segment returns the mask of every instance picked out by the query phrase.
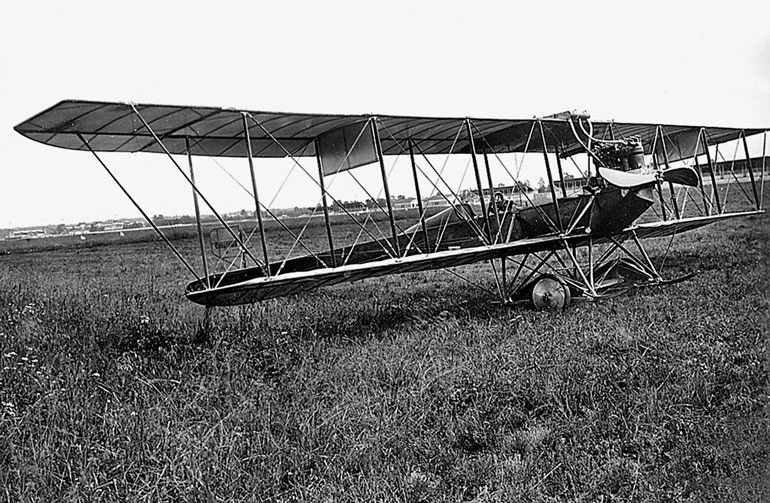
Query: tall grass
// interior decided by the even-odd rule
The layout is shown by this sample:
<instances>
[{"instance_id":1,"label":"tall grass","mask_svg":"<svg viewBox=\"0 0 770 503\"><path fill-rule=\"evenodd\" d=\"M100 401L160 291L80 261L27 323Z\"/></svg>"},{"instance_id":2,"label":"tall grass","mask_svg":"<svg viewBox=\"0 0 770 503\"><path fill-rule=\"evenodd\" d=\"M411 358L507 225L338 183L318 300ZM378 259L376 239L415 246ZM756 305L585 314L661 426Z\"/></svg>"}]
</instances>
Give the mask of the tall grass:
<instances>
[{"instance_id":1,"label":"tall grass","mask_svg":"<svg viewBox=\"0 0 770 503\"><path fill-rule=\"evenodd\" d=\"M9 501L211 501L516 501L762 501L770 497L768 393L768 216L719 224L681 236L667 260L674 273L698 268L700 275L680 284L641 290L610 301L577 304L561 314L498 306L487 296L445 272L420 273L346 285L248 307L214 310L208 337L199 332L202 309L183 300L179 280L183 272L156 243L0 256L0 498ZM488 268L478 264L463 271L491 286ZM653 247L655 259L661 260L667 241Z\"/></svg>"}]
</instances>

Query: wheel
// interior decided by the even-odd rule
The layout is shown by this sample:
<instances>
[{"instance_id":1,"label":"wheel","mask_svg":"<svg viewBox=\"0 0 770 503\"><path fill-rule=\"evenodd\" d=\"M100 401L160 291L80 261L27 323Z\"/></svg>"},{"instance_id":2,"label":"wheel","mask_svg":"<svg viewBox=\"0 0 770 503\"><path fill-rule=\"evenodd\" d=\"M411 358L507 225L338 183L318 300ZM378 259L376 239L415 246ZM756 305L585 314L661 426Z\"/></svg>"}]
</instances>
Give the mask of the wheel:
<instances>
[{"instance_id":1,"label":"wheel","mask_svg":"<svg viewBox=\"0 0 770 503\"><path fill-rule=\"evenodd\" d=\"M535 281L532 287L531 294L531 299L535 308L539 310L561 310L567 307L571 300L571 295L569 287L563 281L556 277L551 275L544 275Z\"/></svg>"}]
</instances>

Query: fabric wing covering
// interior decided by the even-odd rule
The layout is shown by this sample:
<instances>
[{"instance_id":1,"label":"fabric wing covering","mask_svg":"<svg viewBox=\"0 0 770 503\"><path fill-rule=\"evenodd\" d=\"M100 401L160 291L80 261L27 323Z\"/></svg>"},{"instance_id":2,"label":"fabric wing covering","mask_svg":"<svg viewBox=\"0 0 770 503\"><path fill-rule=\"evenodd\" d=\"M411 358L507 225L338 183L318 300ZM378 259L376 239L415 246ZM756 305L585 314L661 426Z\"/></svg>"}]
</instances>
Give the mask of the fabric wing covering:
<instances>
[{"instance_id":1,"label":"fabric wing covering","mask_svg":"<svg viewBox=\"0 0 770 503\"><path fill-rule=\"evenodd\" d=\"M325 132L317 138L317 146L323 174L328 175L366 165L377 161L377 155L369 120Z\"/></svg>"},{"instance_id":2,"label":"fabric wing covering","mask_svg":"<svg viewBox=\"0 0 770 503\"><path fill-rule=\"evenodd\" d=\"M412 139L417 152L427 154L469 153L470 143L465 130L465 118L439 118L375 115L339 115L278 113L219 108L65 100L16 126L17 132L41 143L73 150L88 150L79 138L81 135L96 152L143 152L162 153L163 149L143 124L142 117L172 154L186 154L185 138L190 139L192 155L223 157L244 157L248 155L243 126L244 114L247 120L254 157L316 156L316 143L320 146L325 173L332 173L338 168L347 169L376 160L371 133L362 130L369 119L376 117L384 155L406 155L406 139ZM476 150L500 153L516 152L542 152L543 146L535 119L512 120L471 118ZM649 155L654 144L658 125L652 124L593 121L593 134L598 138L640 136ZM549 152L558 146L561 156L567 156L582 152L584 147L575 139L569 120L561 118L544 118L542 120ZM692 156L700 126L662 125L668 156L671 162ZM710 145L737 139L743 130L748 137L765 130L709 127L704 130ZM350 156L340 155L343 146L350 148L360 134L359 143Z\"/></svg>"}]
</instances>

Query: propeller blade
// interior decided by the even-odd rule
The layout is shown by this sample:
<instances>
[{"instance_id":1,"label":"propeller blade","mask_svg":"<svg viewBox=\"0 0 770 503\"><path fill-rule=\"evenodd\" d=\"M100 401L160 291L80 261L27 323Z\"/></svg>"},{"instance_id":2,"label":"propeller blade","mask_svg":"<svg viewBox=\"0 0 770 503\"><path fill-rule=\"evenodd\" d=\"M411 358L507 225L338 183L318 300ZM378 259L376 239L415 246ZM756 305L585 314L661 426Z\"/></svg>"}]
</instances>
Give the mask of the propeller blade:
<instances>
[{"instance_id":1,"label":"propeller blade","mask_svg":"<svg viewBox=\"0 0 770 503\"><path fill-rule=\"evenodd\" d=\"M656 173L644 173L626 172L604 168L599 168L598 172L601 177L610 184L620 188L633 189L654 183L657 179ZM661 179L667 182L694 187L698 187L699 181L697 173L693 168L687 167L668 169L660 173Z\"/></svg>"},{"instance_id":2,"label":"propeller blade","mask_svg":"<svg viewBox=\"0 0 770 503\"><path fill-rule=\"evenodd\" d=\"M643 174L627 172L599 167L598 171L600 176L611 185L621 188L636 188L654 183L657 179L654 173Z\"/></svg>"},{"instance_id":3,"label":"propeller blade","mask_svg":"<svg viewBox=\"0 0 770 503\"><path fill-rule=\"evenodd\" d=\"M662 172L662 180L669 182L693 187L697 187L699 183L699 179L696 171L690 167L682 167L680 168L673 168Z\"/></svg>"}]
</instances>

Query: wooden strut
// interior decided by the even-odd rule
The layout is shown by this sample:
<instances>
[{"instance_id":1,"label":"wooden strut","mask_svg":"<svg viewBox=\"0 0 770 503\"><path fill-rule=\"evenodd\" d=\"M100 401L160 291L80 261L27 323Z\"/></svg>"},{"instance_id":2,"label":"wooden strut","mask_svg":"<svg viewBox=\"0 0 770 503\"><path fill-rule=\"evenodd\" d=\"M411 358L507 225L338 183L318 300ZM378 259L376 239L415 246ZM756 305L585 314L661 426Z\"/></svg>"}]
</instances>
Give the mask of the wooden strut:
<instances>
[{"instance_id":1,"label":"wooden strut","mask_svg":"<svg viewBox=\"0 0 770 503\"><path fill-rule=\"evenodd\" d=\"M525 265L526 258L528 258L529 254L525 257L525 261L521 263L524 268L530 270L530 272L521 282L520 286L515 290L518 291L522 287L526 285L529 281L542 267L555 252L555 250L550 250L545 256L541 258L535 253L531 254L539 259L538 265L533 268L530 266ZM510 285L511 289L513 289L514 284L512 282Z\"/></svg>"},{"instance_id":2,"label":"wooden strut","mask_svg":"<svg viewBox=\"0 0 770 503\"><path fill-rule=\"evenodd\" d=\"M518 180L512 174L493 147L487 142L483 135L480 135L486 146L489 147L492 153L514 183L514 185L519 191L520 202L522 194L523 195L530 207L535 209L543 219L555 232L559 232L560 230L547 213L543 211L541 207L535 204L526 194ZM532 136L534 132L536 124L534 119L527 138L523 155L527 154ZM508 238L510 238L510 233L513 227L509 226ZM523 163L523 158L522 161L519 165L519 172Z\"/></svg>"},{"instance_id":3,"label":"wooden strut","mask_svg":"<svg viewBox=\"0 0 770 503\"><path fill-rule=\"evenodd\" d=\"M677 202L674 188L673 184L669 180L668 185L670 192L670 197L674 211L675 218L678 220L681 218ZM664 164L667 170L670 168L669 163L669 158L667 153L667 149L666 145L665 136L662 126L658 125L660 133L661 142L664 159Z\"/></svg>"},{"instance_id":4,"label":"wooden strut","mask_svg":"<svg viewBox=\"0 0 770 503\"><path fill-rule=\"evenodd\" d=\"M610 237L610 240L622 251L630 258L638 263L638 265L643 267L649 275L651 277L660 282L661 278L649 257L644 251L635 235L631 235L636 241L635 243L639 248L647 263L645 265L627 249L622 243L617 241L614 237Z\"/></svg>"},{"instance_id":5,"label":"wooden strut","mask_svg":"<svg viewBox=\"0 0 770 503\"><path fill-rule=\"evenodd\" d=\"M247 114L256 125L268 136L271 141L283 151L285 155L293 161L296 166L300 168L312 181L322 189L323 194L328 194L334 203L338 204L340 209L365 233L374 241L378 243L388 255L394 258L391 250L389 250L374 236L338 201L326 190L325 190L320 182L316 180L312 176L302 164L297 160L295 156L278 141L275 136L250 114L247 111Z\"/></svg>"},{"instance_id":6,"label":"wooden strut","mask_svg":"<svg viewBox=\"0 0 770 503\"><path fill-rule=\"evenodd\" d=\"M261 244L265 265L266 276L269 277L271 276L269 256L268 254L262 212L257 188L256 177L253 162L253 155L249 130L246 116L243 112L241 115L248 156L248 161L252 185L253 196L255 201L255 212L257 219L257 223L259 227Z\"/></svg>"},{"instance_id":7,"label":"wooden strut","mask_svg":"<svg viewBox=\"0 0 770 503\"><path fill-rule=\"evenodd\" d=\"M574 253L570 248L569 244L565 241L563 241L565 251L572 262L575 270L580 276L588 290L588 294L593 297L596 297L596 293L594 289L593 282L588 279L585 275L580 266L577 258Z\"/></svg>"},{"instance_id":8,"label":"wooden strut","mask_svg":"<svg viewBox=\"0 0 770 503\"><path fill-rule=\"evenodd\" d=\"M324 177L323 165L320 153L318 141L317 138L314 142L315 148L321 194L322 207L324 218L328 243L330 252L332 267L336 267L336 257L332 234L327 200L326 195L327 194L325 186Z\"/></svg>"},{"instance_id":9,"label":"wooden strut","mask_svg":"<svg viewBox=\"0 0 770 503\"><path fill-rule=\"evenodd\" d=\"M489 241L490 246L497 244L502 231L502 226L498 209L495 207L494 194L494 186L488 156L482 142L482 152L489 191L489 202L485 213L492 212L494 213L496 228L494 240L492 238L492 229L488 217L487 222ZM506 302L506 289L507 275L505 259L501 257L500 264L501 271L499 278L495 267L493 258L490 260L499 294L502 301ZM480 191L480 201L484 201L482 189Z\"/></svg>"},{"instance_id":10,"label":"wooden strut","mask_svg":"<svg viewBox=\"0 0 770 503\"><path fill-rule=\"evenodd\" d=\"M661 280L662 279L658 271L655 267L646 251L638 238L635 231L632 234L632 238L640 253L644 258L649 268L654 274L657 280Z\"/></svg>"},{"instance_id":11,"label":"wooden strut","mask_svg":"<svg viewBox=\"0 0 770 503\"><path fill-rule=\"evenodd\" d=\"M483 229L480 229L471 215L467 212L463 206L456 206L454 202L448 198L446 194L440 189L438 185L431 180L418 165L420 171L432 185L435 193L443 198L449 205L455 209L457 215L464 220L481 239L483 239ZM417 144L413 145L437 177L437 181L439 181L448 189L450 194L457 200L460 200L459 196L446 181L442 176L443 168L441 172L438 171ZM458 132L458 137L462 129L462 124Z\"/></svg>"},{"instance_id":12,"label":"wooden strut","mask_svg":"<svg viewBox=\"0 0 770 503\"><path fill-rule=\"evenodd\" d=\"M588 267L589 275L589 280L591 289L595 292L594 262L593 253L593 249L594 245L593 238L589 237L587 248Z\"/></svg>"},{"instance_id":13,"label":"wooden strut","mask_svg":"<svg viewBox=\"0 0 770 503\"><path fill-rule=\"evenodd\" d=\"M595 200L596 194L591 194L590 198L583 208L579 214L575 219L571 221L566 232L567 235L571 234L574 230L580 221L586 213L592 206ZM573 217L576 215L573 213ZM577 206L576 211L577 213Z\"/></svg>"},{"instance_id":14,"label":"wooden strut","mask_svg":"<svg viewBox=\"0 0 770 503\"><path fill-rule=\"evenodd\" d=\"M470 119L466 118L465 123L466 133L468 137L469 147L474 171L482 214L486 229L486 236L490 245L492 242L491 228L485 202L483 195L483 191L475 148L475 144L471 127Z\"/></svg>"},{"instance_id":15,"label":"wooden strut","mask_svg":"<svg viewBox=\"0 0 770 503\"><path fill-rule=\"evenodd\" d=\"M755 209L760 210L760 202L757 191L755 180L751 163L747 141L745 133L745 129L741 131L742 141L743 145L746 159L746 164L749 174L753 193L755 201Z\"/></svg>"},{"instance_id":16,"label":"wooden strut","mask_svg":"<svg viewBox=\"0 0 770 503\"><path fill-rule=\"evenodd\" d=\"M658 179L656 182L656 186L660 203L663 221L667 221L667 213L660 180ZM657 160L657 151L658 129L656 126L655 135L651 151L652 153L652 160L654 168L658 170L659 166Z\"/></svg>"},{"instance_id":17,"label":"wooden strut","mask_svg":"<svg viewBox=\"0 0 770 503\"><path fill-rule=\"evenodd\" d=\"M696 172L698 177L699 189L703 203L704 207L704 212L710 216L712 212L711 204L706 196L701 169L698 157L698 152L700 147L701 137L700 132L697 137L694 152L694 160L696 168Z\"/></svg>"},{"instance_id":18,"label":"wooden strut","mask_svg":"<svg viewBox=\"0 0 770 503\"><path fill-rule=\"evenodd\" d=\"M193 189L213 213L219 222L227 231L230 235L238 244L243 251L253 260L256 265L260 262L254 257L250 251L221 216L184 171L175 160L170 152L144 118L139 112L135 105L131 105L134 112L151 135L180 173L191 186Z\"/></svg>"},{"instance_id":19,"label":"wooden strut","mask_svg":"<svg viewBox=\"0 0 770 503\"><path fill-rule=\"evenodd\" d=\"M709 145L706 137L706 133L705 128L701 128L700 133L699 133L702 138L703 143L709 169L710 178L712 183L712 192L714 196L717 207L718 214L722 214L722 208L715 176L714 167L711 156L709 150Z\"/></svg>"},{"instance_id":20,"label":"wooden strut","mask_svg":"<svg viewBox=\"0 0 770 503\"><path fill-rule=\"evenodd\" d=\"M211 284L204 239L197 193L193 190L192 192L193 198L199 244L204 271L204 275L207 288L211 289ZM195 183L195 179L189 137L185 136L185 146L187 153L191 182Z\"/></svg>"},{"instance_id":21,"label":"wooden strut","mask_svg":"<svg viewBox=\"0 0 770 503\"><path fill-rule=\"evenodd\" d=\"M415 187L418 209L420 217L420 222L423 233L424 242L426 253L430 250L430 243L429 236L426 224L421 193L419 183L416 163L415 161L412 142L412 138L408 138L408 148Z\"/></svg>"},{"instance_id":22,"label":"wooden strut","mask_svg":"<svg viewBox=\"0 0 770 503\"><path fill-rule=\"evenodd\" d=\"M486 150L482 144L482 151L489 190L489 211L493 211L494 213L497 230L495 234L495 238L491 244L496 244L502 232L502 224L499 212L495 206L496 204L494 198L494 187L491 172L488 156ZM505 275L505 264L503 260L502 265L503 275ZM506 217L503 214L503 219Z\"/></svg>"},{"instance_id":23,"label":"wooden strut","mask_svg":"<svg viewBox=\"0 0 770 503\"><path fill-rule=\"evenodd\" d=\"M88 143L82 135L78 132L77 136L83 144L94 156L104 169L142 215L143 217L153 229L161 238L183 264L193 275L200 282L201 278L190 264L152 220L120 182L117 178Z\"/></svg>"},{"instance_id":24,"label":"wooden strut","mask_svg":"<svg viewBox=\"0 0 770 503\"><path fill-rule=\"evenodd\" d=\"M398 239L392 206L392 203L387 179L387 175L384 163L384 159L381 142L377 125L377 119L373 117L370 121L371 130L374 141L382 178L387 207L393 242L393 246L397 256L400 256L400 247Z\"/></svg>"},{"instance_id":25,"label":"wooden strut","mask_svg":"<svg viewBox=\"0 0 770 503\"><path fill-rule=\"evenodd\" d=\"M544 159L549 183L550 190L555 211L557 217L558 227L560 232L564 232L564 228L562 220L558 201L555 190L553 177L548 156L547 147L542 121L538 119L538 124L542 142Z\"/></svg>"},{"instance_id":26,"label":"wooden strut","mask_svg":"<svg viewBox=\"0 0 770 503\"><path fill-rule=\"evenodd\" d=\"M517 268L513 277L508 283L504 283L505 292L505 296L509 298L509 293L513 286L519 278L519 276L525 264L530 256L530 253L526 253L523 259L518 263ZM509 260L515 263L517 263L516 261L507 257L502 257L503 265Z\"/></svg>"},{"instance_id":27,"label":"wooden strut","mask_svg":"<svg viewBox=\"0 0 770 503\"><path fill-rule=\"evenodd\" d=\"M483 229L479 229L477 233L482 242L486 239L487 244L492 244L491 233L491 227L489 223L489 218L483 196L483 189L475 149L474 140L472 132L472 125L469 119L465 119L463 122L468 139L469 147L472 160L477 187L479 194L481 210L486 228L486 234ZM447 187L455 198L459 199L447 182L443 179L441 175L427 158L424 153L420 152L426 160L428 164L438 176L439 180L443 182ZM503 300L504 298L504 292L499 279L493 260L489 259L493 270L498 293ZM472 228L478 228L471 216L468 215L467 221ZM455 139L456 140L463 128L462 124ZM439 193L449 202L445 195L439 190ZM440 244L440 237L436 244L437 248ZM433 184L436 189L438 190L437 185ZM412 145L410 144L410 150Z\"/></svg>"},{"instance_id":28,"label":"wooden strut","mask_svg":"<svg viewBox=\"0 0 770 503\"><path fill-rule=\"evenodd\" d=\"M763 134L762 162L761 168L760 183L760 205L762 205L764 197L764 187L766 164L766 157L767 135L768 130L765 130Z\"/></svg>"},{"instance_id":29,"label":"wooden strut","mask_svg":"<svg viewBox=\"0 0 770 503\"><path fill-rule=\"evenodd\" d=\"M567 198L566 186L563 171L561 159L561 155L558 143L555 147L555 151L557 164L557 169L560 177L562 194L563 198Z\"/></svg>"}]
</instances>

